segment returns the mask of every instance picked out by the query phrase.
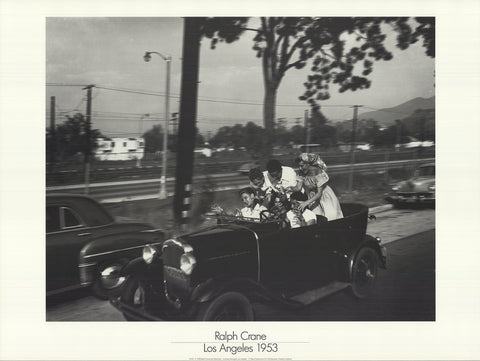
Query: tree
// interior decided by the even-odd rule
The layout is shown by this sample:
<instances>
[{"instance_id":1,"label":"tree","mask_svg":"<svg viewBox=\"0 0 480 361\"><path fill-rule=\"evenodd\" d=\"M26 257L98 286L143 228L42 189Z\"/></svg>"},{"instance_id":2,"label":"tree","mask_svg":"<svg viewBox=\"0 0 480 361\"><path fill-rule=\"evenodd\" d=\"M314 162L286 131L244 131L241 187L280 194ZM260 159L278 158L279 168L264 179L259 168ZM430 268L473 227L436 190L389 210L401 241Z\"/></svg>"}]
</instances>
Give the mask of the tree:
<instances>
[{"instance_id":1,"label":"tree","mask_svg":"<svg viewBox=\"0 0 480 361\"><path fill-rule=\"evenodd\" d=\"M225 126L220 128L215 135L211 138L210 142L213 146L218 147L222 146L227 147L232 147L236 148L245 147L248 152L250 153L253 158L257 157L262 148L262 140L265 135L265 129L252 122L248 122L245 126L238 124L231 126Z\"/></svg>"},{"instance_id":2,"label":"tree","mask_svg":"<svg viewBox=\"0 0 480 361\"><path fill-rule=\"evenodd\" d=\"M262 150L262 140L265 136L265 129L252 122L248 122L244 128L243 145L250 154L252 158L256 159Z\"/></svg>"},{"instance_id":3,"label":"tree","mask_svg":"<svg viewBox=\"0 0 480 361\"><path fill-rule=\"evenodd\" d=\"M332 126L325 124L327 123L327 119L321 111L320 106L316 105L313 106L310 118L308 119L308 123L310 127L310 142L320 144L326 148L330 148L336 144L336 129Z\"/></svg>"},{"instance_id":4,"label":"tree","mask_svg":"<svg viewBox=\"0 0 480 361\"><path fill-rule=\"evenodd\" d=\"M161 125L155 125L149 130L143 134L143 136L145 143L145 152L150 153L152 153L163 150L163 129Z\"/></svg>"},{"instance_id":5,"label":"tree","mask_svg":"<svg viewBox=\"0 0 480 361\"><path fill-rule=\"evenodd\" d=\"M151 129L144 133L142 137L144 138L145 144L145 152L150 153L154 153L159 151L163 151L163 129L161 125L154 125ZM168 135L167 146L168 150L175 152L177 151L177 143L178 139L176 135L170 134ZM202 146L205 142L204 137L199 133L197 128L196 137L196 146Z\"/></svg>"},{"instance_id":6,"label":"tree","mask_svg":"<svg viewBox=\"0 0 480 361\"><path fill-rule=\"evenodd\" d=\"M54 148L57 154L57 159L61 160L65 160L79 154L85 155L87 151L87 147L89 143L93 146L90 152L94 151L96 147L96 139L99 138L104 137L97 128L90 131L90 143L87 142L86 133L86 127L87 125L85 116L81 113L77 113L72 116L66 116L67 120L63 123L56 126L55 133L55 140L52 138L50 129L47 132L47 155L53 150L52 142L55 141L56 143Z\"/></svg>"},{"instance_id":7,"label":"tree","mask_svg":"<svg viewBox=\"0 0 480 361\"><path fill-rule=\"evenodd\" d=\"M261 17L259 29L250 29L246 27L249 18L205 18L202 34L211 39L211 47L215 48L219 41L234 42L245 30L252 30L256 32L253 49L262 61L264 88L263 118L267 136L264 141L265 152L271 151L274 140L275 111L277 91L286 72L291 69L302 69L312 60L311 74L305 83L306 91L300 98L307 101L311 106L315 106L317 100L329 99L330 84L336 84L340 93L349 90L353 91L368 88L371 83L367 77L372 71L374 61L393 59L392 53L384 47L386 33L382 25L389 25L397 35L397 47L404 50L422 37L427 56L435 57L435 18L416 18L416 28L412 29L412 22L409 18L335 17ZM360 63L362 69L360 73L353 71L358 69Z\"/></svg>"},{"instance_id":8,"label":"tree","mask_svg":"<svg viewBox=\"0 0 480 361\"><path fill-rule=\"evenodd\" d=\"M422 141L427 140L435 140L435 109L418 109L411 115L403 119L403 123L405 124L405 128L416 138Z\"/></svg>"}]
</instances>

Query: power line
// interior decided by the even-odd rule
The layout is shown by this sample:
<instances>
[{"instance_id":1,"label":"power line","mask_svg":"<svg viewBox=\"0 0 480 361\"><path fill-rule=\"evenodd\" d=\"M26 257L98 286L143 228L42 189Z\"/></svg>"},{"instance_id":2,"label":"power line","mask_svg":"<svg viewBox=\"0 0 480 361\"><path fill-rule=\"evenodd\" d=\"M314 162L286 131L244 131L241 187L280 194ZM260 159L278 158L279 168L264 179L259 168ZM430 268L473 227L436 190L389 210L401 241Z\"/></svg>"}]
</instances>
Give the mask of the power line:
<instances>
[{"instance_id":1,"label":"power line","mask_svg":"<svg viewBox=\"0 0 480 361\"><path fill-rule=\"evenodd\" d=\"M244 105L263 106L263 102L248 101L237 99L218 98L212 97L198 97L198 101L207 102L219 103ZM160 96L164 97L165 93L144 90L123 88L113 87L108 87L99 85L95 85L96 88L114 91L137 94L144 95L156 96ZM308 107L308 105L296 104L276 104L276 106L283 107L299 107L303 108ZM321 108L326 107L351 107L351 104L335 104L331 105L321 105ZM79 86L75 84L63 84L47 83L47 86ZM170 98L171 97L179 99L181 97L175 94L174 95L170 94Z\"/></svg>"}]
</instances>

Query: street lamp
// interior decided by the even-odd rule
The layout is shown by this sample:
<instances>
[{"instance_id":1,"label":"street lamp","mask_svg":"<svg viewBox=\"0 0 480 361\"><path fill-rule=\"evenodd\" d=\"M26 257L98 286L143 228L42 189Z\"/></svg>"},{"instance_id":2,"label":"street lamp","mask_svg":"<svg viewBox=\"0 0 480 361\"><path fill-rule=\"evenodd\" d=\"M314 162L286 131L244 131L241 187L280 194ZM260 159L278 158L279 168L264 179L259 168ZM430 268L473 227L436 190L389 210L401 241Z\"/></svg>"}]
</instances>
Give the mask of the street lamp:
<instances>
[{"instance_id":1,"label":"street lamp","mask_svg":"<svg viewBox=\"0 0 480 361\"><path fill-rule=\"evenodd\" d=\"M164 133L162 165L162 171L160 183L160 189L159 198L164 200L167 196L166 189L166 179L167 157L167 148L168 134L169 112L169 104L170 82L170 70L171 56L166 56L158 52L152 51L154 52L145 52L144 59L145 62L149 62L151 59L151 54L156 54L162 58L166 63L166 86L165 109L165 126Z\"/></svg>"}]
</instances>

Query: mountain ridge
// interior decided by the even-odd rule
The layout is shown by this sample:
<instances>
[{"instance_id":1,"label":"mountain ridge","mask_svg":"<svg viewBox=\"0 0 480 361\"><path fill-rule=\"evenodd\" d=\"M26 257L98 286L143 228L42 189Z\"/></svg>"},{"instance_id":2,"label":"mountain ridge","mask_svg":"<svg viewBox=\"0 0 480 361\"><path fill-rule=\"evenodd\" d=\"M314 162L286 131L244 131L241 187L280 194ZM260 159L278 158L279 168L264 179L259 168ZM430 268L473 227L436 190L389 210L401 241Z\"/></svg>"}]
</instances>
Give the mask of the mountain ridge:
<instances>
[{"instance_id":1,"label":"mountain ridge","mask_svg":"<svg viewBox=\"0 0 480 361\"><path fill-rule=\"evenodd\" d=\"M394 124L396 119L402 119L407 117L411 115L418 109L435 109L435 96L431 96L433 97L427 98L417 97L396 106L388 108L384 108L368 112L360 113L358 117L359 120L365 119L374 119L381 126L386 127L390 126Z\"/></svg>"}]
</instances>

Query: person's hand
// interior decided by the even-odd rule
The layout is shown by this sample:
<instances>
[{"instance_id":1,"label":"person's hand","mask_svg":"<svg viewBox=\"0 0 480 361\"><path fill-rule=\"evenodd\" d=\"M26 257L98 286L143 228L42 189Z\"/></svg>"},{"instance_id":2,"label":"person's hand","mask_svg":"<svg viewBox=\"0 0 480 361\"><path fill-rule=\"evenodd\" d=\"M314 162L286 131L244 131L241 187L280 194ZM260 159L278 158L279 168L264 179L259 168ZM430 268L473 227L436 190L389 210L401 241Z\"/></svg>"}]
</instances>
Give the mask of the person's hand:
<instances>
[{"instance_id":1,"label":"person's hand","mask_svg":"<svg viewBox=\"0 0 480 361\"><path fill-rule=\"evenodd\" d=\"M234 211L234 216L238 217L242 216L242 214L240 210L241 209L236 208Z\"/></svg>"},{"instance_id":2,"label":"person's hand","mask_svg":"<svg viewBox=\"0 0 480 361\"><path fill-rule=\"evenodd\" d=\"M302 212L307 208L309 204L308 201L304 201L300 203L298 208L302 211L300 212Z\"/></svg>"},{"instance_id":3,"label":"person's hand","mask_svg":"<svg viewBox=\"0 0 480 361\"><path fill-rule=\"evenodd\" d=\"M295 216L300 219L303 218L302 215L302 210L298 207L294 207L296 208L292 208L292 210Z\"/></svg>"},{"instance_id":4,"label":"person's hand","mask_svg":"<svg viewBox=\"0 0 480 361\"><path fill-rule=\"evenodd\" d=\"M221 214L225 211L224 210L221 206L217 205L213 205L211 208L211 211L216 214Z\"/></svg>"}]
</instances>

